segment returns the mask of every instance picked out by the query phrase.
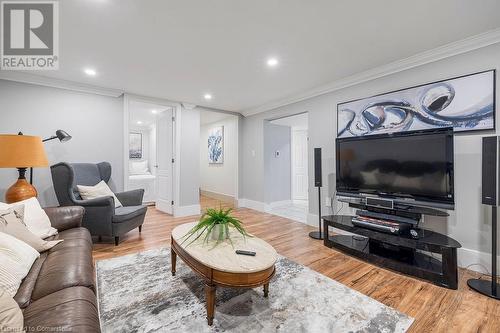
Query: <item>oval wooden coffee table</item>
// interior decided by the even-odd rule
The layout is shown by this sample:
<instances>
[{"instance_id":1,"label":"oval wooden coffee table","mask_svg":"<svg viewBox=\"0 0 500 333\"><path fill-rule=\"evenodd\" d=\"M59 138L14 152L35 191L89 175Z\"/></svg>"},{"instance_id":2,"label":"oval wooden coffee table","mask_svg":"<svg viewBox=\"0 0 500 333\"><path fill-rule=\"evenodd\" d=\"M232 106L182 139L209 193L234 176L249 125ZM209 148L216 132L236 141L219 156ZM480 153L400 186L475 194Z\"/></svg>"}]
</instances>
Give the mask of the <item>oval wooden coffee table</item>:
<instances>
[{"instance_id":1,"label":"oval wooden coffee table","mask_svg":"<svg viewBox=\"0 0 500 333\"><path fill-rule=\"evenodd\" d=\"M268 297L269 287L269 282L274 275L277 256L275 249L265 241L255 237L244 237L235 230L231 228L230 234L233 245L227 240L214 247L216 241L210 240L207 244L203 244L204 235L193 243L189 244L196 236L192 236L186 242L184 236L197 222L179 225L172 231L171 242L171 265L172 276L176 271L176 257L179 256L191 269L202 277L204 281L208 324L212 326L214 317L216 286L235 288L252 288L263 285L264 297ZM248 250L256 252L256 256L237 255L234 250Z\"/></svg>"}]
</instances>

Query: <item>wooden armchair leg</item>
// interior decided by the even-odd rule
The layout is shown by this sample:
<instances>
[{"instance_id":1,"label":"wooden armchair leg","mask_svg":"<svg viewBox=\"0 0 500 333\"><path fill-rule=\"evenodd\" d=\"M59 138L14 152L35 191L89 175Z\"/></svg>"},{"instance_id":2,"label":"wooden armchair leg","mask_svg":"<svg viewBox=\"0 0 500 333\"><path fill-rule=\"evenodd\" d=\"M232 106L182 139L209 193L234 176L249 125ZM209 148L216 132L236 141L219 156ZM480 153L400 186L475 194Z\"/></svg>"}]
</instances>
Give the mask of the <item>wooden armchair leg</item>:
<instances>
[{"instance_id":1,"label":"wooden armchair leg","mask_svg":"<svg viewBox=\"0 0 500 333\"><path fill-rule=\"evenodd\" d=\"M115 246L118 246L119 242L119 237L117 236L115 236Z\"/></svg>"},{"instance_id":2,"label":"wooden armchair leg","mask_svg":"<svg viewBox=\"0 0 500 333\"><path fill-rule=\"evenodd\" d=\"M139 233L143 232L142 231L142 225L141 225L137 228L139 229Z\"/></svg>"}]
</instances>

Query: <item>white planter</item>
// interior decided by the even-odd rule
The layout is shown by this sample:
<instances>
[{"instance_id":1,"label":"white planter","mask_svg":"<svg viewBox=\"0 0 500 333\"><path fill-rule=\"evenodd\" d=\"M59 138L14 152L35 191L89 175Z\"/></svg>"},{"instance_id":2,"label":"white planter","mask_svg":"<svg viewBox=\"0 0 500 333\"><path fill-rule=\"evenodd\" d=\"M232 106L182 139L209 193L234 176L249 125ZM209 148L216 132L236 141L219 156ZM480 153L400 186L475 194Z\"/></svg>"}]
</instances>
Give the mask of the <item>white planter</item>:
<instances>
[{"instance_id":1,"label":"white planter","mask_svg":"<svg viewBox=\"0 0 500 333\"><path fill-rule=\"evenodd\" d=\"M225 229L223 225L218 224L216 225L215 225L211 232L211 237L213 240L217 240L219 239L219 235L220 229L221 227L223 230L223 235L222 239L226 239L228 238L228 234L227 234Z\"/></svg>"}]
</instances>

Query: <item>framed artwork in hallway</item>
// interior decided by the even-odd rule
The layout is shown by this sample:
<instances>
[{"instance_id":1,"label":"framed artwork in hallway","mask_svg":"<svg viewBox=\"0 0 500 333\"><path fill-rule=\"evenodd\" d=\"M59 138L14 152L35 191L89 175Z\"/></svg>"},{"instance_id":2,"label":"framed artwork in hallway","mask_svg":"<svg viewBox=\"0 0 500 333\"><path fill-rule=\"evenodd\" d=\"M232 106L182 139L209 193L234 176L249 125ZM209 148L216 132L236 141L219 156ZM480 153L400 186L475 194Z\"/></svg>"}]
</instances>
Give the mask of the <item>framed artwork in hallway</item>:
<instances>
[{"instance_id":1,"label":"framed artwork in hallway","mask_svg":"<svg viewBox=\"0 0 500 333\"><path fill-rule=\"evenodd\" d=\"M218 126L209 130L208 139L208 154L209 164L223 164L224 160L224 126Z\"/></svg>"},{"instance_id":2,"label":"framed artwork in hallway","mask_svg":"<svg viewBox=\"0 0 500 333\"><path fill-rule=\"evenodd\" d=\"M130 133L129 134L129 158L132 159L141 159L142 157L142 134L140 133L136 133L132 132Z\"/></svg>"}]
</instances>

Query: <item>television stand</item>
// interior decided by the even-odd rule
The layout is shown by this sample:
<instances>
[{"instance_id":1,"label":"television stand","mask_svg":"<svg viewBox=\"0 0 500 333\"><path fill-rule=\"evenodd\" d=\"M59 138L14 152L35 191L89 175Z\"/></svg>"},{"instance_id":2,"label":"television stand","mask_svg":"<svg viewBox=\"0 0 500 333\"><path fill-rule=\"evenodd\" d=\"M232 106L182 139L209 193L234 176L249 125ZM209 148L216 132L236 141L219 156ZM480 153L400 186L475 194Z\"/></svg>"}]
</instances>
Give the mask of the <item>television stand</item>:
<instances>
[{"instance_id":1,"label":"television stand","mask_svg":"<svg viewBox=\"0 0 500 333\"><path fill-rule=\"evenodd\" d=\"M452 289L458 289L457 249L462 246L459 242L445 235L429 230L418 228L413 228L418 234L417 238L407 235L395 235L356 226L352 224L353 216L339 215L322 216L324 227L324 246L334 248L377 265L432 282L436 285ZM354 236L348 235L330 235L328 227L334 227L355 234ZM434 253L440 255L441 258L434 257Z\"/></svg>"}]
</instances>

